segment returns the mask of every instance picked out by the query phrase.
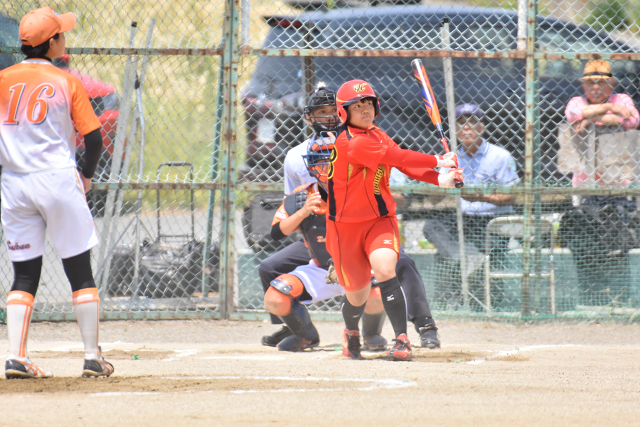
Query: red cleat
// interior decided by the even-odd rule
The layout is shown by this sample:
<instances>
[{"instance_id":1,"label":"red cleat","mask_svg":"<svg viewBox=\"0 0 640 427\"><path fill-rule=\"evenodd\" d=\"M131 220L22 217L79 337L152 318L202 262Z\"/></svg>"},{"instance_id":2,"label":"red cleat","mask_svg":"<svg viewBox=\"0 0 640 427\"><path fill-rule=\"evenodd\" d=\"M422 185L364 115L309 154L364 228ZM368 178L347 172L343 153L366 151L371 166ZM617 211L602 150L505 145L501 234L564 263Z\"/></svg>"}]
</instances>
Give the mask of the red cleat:
<instances>
[{"instance_id":1,"label":"red cleat","mask_svg":"<svg viewBox=\"0 0 640 427\"><path fill-rule=\"evenodd\" d=\"M410 361L412 358L412 352L411 345L406 335L407 334L401 334L394 340L395 344L392 348L388 353L394 360L401 361Z\"/></svg>"},{"instance_id":2,"label":"red cleat","mask_svg":"<svg viewBox=\"0 0 640 427\"><path fill-rule=\"evenodd\" d=\"M356 359L363 359L360 350L360 335L359 331L351 331L344 328L343 337L342 352L345 357Z\"/></svg>"}]
</instances>

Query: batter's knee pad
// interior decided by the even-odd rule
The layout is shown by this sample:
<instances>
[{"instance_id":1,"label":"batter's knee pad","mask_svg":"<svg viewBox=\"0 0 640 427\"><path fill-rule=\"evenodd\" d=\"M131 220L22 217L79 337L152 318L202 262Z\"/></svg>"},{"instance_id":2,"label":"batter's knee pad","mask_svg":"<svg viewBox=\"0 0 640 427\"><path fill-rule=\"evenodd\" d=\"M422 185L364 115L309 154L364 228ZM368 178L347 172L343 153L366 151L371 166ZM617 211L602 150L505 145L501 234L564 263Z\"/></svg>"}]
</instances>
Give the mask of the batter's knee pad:
<instances>
[{"instance_id":1,"label":"batter's knee pad","mask_svg":"<svg viewBox=\"0 0 640 427\"><path fill-rule=\"evenodd\" d=\"M285 274L271 281L270 287L265 294L264 303L266 309L271 313L280 317L288 315L291 311L292 300L301 295L304 289L304 285L298 277L290 274Z\"/></svg>"}]
</instances>

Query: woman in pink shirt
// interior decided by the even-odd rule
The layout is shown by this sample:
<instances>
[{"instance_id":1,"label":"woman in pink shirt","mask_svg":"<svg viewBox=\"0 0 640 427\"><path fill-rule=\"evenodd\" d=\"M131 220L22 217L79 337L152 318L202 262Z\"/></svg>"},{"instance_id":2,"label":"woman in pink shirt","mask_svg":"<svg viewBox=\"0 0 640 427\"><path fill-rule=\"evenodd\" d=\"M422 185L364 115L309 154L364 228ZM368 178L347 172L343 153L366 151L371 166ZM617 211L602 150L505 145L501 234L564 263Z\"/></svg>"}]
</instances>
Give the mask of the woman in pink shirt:
<instances>
[{"instance_id":1,"label":"woman in pink shirt","mask_svg":"<svg viewBox=\"0 0 640 427\"><path fill-rule=\"evenodd\" d=\"M611 72L609 62L599 60L591 60L586 65L584 71L584 77L580 79L585 95L572 98L565 111L568 122L572 124L576 133L583 134L592 122L597 126L611 126L622 125L627 131L637 127L640 120L638 112L631 97L625 94L612 94L616 81Z\"/></svg>"}]
</instances>

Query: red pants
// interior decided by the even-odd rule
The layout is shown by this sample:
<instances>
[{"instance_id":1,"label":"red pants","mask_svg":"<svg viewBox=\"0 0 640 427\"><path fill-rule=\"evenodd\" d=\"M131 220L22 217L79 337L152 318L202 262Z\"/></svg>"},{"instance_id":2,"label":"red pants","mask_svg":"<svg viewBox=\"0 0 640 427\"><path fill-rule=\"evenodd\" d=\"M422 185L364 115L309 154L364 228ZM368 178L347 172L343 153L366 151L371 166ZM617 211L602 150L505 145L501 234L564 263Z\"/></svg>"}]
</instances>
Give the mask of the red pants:
<instances>
[{"instance_id":1,"label":"red pants","mask_svg":"<svg viewBox=\"0 0 640 427\"><path fill-rule=\"evenodd\" d=\"M386 216L359 223L344 223L327 220L327 233L326 237L327 249L332 258L340 285L344 287L346 291L356 291L364 288L371 282L371 266L368 258L374 250L382 248L393 249L399 256L400 246L397 218L393 216Z\"/></svg>"}]
</instances>

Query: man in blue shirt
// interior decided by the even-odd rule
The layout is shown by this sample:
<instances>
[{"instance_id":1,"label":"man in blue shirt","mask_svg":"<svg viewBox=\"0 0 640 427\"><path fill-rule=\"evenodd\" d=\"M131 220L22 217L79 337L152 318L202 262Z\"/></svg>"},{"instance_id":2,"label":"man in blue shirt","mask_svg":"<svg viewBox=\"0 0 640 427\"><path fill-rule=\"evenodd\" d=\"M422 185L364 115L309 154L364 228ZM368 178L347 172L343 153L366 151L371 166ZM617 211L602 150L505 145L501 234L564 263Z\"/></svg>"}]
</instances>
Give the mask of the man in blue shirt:
<instances>
[{"instance_id":1,"label":"man in blue shirt","mask_svg":"<svg viewBox=\"0 0 640 427\"><path fill-rule=\"evenodd\" d=\"M459 167L464 169L464 180L466 186L480 187L511 186L519 182L514 159L508 151L501 147L490 143L483 138L485 127L483 121L484 113L476 104L463 104L457 106L454 112L456 119L456 133L459 146L458 153ZM467 262L467 273L470 277L471 291L479 301L483 301L482 275L479 267L483 264L486 226L494 218L511 214L513 209L514 196L495 194L488 195L479 193L474 195L465 195L461 201ZM456 216L450 216L446 218L428 219L425 224L424 235L437 247L439 257L435 299L446 304L456 303L462 299L460 281L458 238ZM492 239L492 255L504 252L508 243L507 239ZM496 304L500 299L499 286L495 286L496 298ZM444 168L441 173L448 172Z\"/></svg>"}]
</instances>

